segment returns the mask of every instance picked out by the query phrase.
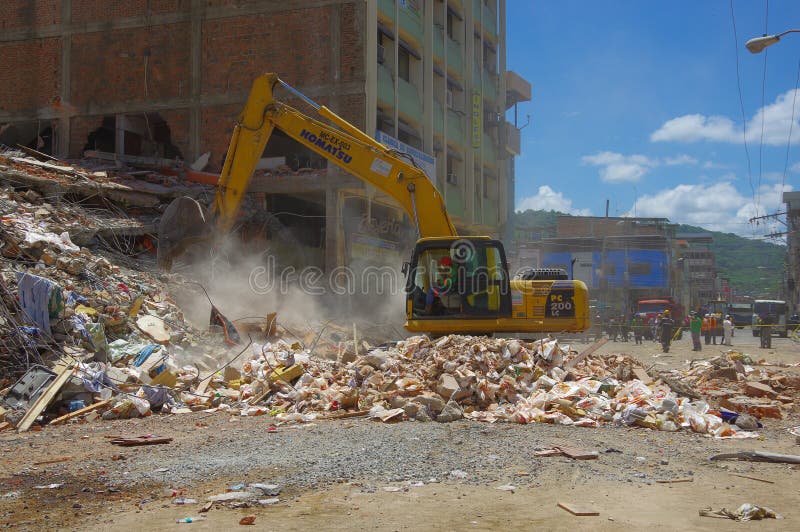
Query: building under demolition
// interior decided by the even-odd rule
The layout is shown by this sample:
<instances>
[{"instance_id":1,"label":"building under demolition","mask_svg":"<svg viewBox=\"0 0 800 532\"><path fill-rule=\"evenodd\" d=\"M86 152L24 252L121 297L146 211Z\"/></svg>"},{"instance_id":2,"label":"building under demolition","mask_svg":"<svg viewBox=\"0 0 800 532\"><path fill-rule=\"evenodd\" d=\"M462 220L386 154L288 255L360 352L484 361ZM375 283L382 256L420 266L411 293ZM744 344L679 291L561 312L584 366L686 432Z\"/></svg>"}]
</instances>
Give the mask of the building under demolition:
<instances>
[{"instance_id":1,"label":"building under demolition","mask_svg":"<svg viewBox=\"0 0 800 532\"><path fill-rule=\"evenodd\" d=\"M0 103L0 143L12 146L18 144L61 157L80 157L86 150L120 160L132 157L183 160L209 173L221 170L233 125L245 102L253 79L265 72L275 72L317 103L325 105L364 131L400 151L410 152L444 195L449 212L460 232L501 235L513 202L513 156L519 153L519 129L503 119L506 109L530 98L530 84L505 68L505 0L289 1L242 0L174 1L41 0L9 2L0 23L0 49L6 66ZM248 238L269 240L280 233L283 246L296 250L300 262L326 268L372 261L399 263L409 225L397 205L277 131L268 145L250 186ZM309 114L312 110L286 91L276 96ZM273 213L267 222L262 213Z\"/></svg>"}]
</instances>

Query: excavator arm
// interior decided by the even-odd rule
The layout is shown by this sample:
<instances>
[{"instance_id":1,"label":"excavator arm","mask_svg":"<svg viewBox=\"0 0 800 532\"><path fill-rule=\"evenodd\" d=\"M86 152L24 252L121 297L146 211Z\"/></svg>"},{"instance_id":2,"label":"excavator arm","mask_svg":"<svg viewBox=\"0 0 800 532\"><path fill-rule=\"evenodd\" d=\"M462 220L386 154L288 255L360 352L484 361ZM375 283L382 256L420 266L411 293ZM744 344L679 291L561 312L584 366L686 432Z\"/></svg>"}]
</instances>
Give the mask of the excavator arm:
<instances>
[{"instance_id":1,"label":"excavator arm","mask_svg":"<svg viewBox=\"0 0 800 532\"><path fill-rule=\"evenodd\" d=\"M211 221L196 202L183 197L168 208L161 220L158 262L164 268L169 269L174 258L190 244L231 230L257 164L274 129L278 129L304 146L396 200L413 221L420 238L456 236L456 231L447 213L443 197L428 177L408 158L376 141L326 107L317 104L270 72L256 78L244 109L234 129L213 203ZM274 99L273 92L279 84L314 108L319 115L333 125L308 116L288 105Z\"/></svg>"},{"instance_id":2,"label":"excavator arm","mask_svg":"<svg viewBox=\"0 0 800 532\"><path fill-rule=\"evenodd\" d=\"M276 74L265 74L255 80L247 103L234 132L221 176L214 208L220 227L227 230L232 224L259 159L275 127L304 146L395 199L415 223L420 237L435 236L456 236L456 231L447 213L443 198L432 182L412 161L403 159L402 155L377 142L327 108L318 105L279 79ZM281 85L314 107L320 116L332 123L335 127L305 115L293 107L275 100L272 93L277 85Z\"/></svg>"}]
</instances>

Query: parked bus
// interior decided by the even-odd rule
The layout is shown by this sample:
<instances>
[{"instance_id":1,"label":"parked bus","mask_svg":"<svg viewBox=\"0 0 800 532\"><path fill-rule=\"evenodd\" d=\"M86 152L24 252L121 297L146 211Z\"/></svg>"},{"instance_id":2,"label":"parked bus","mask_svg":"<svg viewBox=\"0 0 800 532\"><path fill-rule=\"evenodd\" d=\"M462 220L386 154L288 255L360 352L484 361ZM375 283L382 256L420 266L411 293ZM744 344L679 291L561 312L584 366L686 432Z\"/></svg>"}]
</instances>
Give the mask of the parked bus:
<instances>
[{"instance_id":1,"label":"parked bus","mask_svg":"<svg viewBox=\"0 0 800 532\"><path fill-rule=\"evenodd\" d=\"M787 322L787 305L785 301L779 300L755 300L753 304L753 336L759 336L758 319L759 317L762 321L766 321L768 316L773 316L774 320L772 324L772 332L777 334L785 339L788 335Z\"/></svg>"},{"instance_id":2,"label":"parked bus","mask_svg":"<svg viewBox=\"0 0 800 532\"><path fill-rule=\"evenodd\" d=\"M733 303L729 305L728 312L736 328L741 329L752 323L753 307L751 303Z\"/></svg>"}]
</instances>

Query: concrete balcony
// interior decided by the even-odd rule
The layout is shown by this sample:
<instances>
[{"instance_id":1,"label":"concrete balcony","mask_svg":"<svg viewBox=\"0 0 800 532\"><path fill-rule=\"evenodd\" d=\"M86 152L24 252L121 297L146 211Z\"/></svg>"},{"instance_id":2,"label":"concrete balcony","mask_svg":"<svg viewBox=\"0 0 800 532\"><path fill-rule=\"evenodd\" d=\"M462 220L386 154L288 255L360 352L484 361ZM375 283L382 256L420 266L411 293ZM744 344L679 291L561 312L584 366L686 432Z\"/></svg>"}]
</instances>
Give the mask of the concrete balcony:
<instances>
[{"instance_id":1,"label":"concrete balcony","mask_svg":"<svg viewBox=\"0 0 800 532\"><path fill-rule=\"evenodd\" d=\"M492 42L497 42L497 15L487 6L477 1L476 4L480 3L482 6L482 22L484 33Z\"/></svg>"},{"instance_id":2,"label":"concrete balcony","mask_svg":"<svg viewBox=\"0 0 800 532\"><path fill-rule=\"evenodd\" d=\"M497 164L497 149L492 138L485 133L483 133L481 143L481 153L484 166L495 168Z\"/></svg>"},{"instance_id":3,"label":"concrete balcony","mask_svg":"<svg viewBox=\"0 0 800 532\"><path fill-rule=\"evenodd\" d=\"M464 200L462 188L452 184L448 183L446 185L446 205L448 212L451 216L464 217Z\"/></svg>"},{"instance_id":4,"label":"concrete balcony","mask_svg":"<svg viewBox=\"0 0 800 532\"><path fill-rule=\"evenodd\" d=\"M445 40L444 33L442 29L438 27L434 27L433 44L434 60L440 63L444 61L444 44Z\"/></svg>"},{"instance_id":5,"label":"concrete balcony","mask_svg":"<svg viewBox=\"0 0 800 532\"><path fill-rule=\"evenodd\" d=\"M484 69L483 72L483 82L482 86L483 94L483 98L491 102L496 102L498 96L497 87L496 80L495 82L496 77Z\"/></svg>"},{"instance_id":6,"label":"concrete balcony","mask_svg":"<svg viewBox=\"0 0 800 532\"><path fill-rule=\"evenodd\" d=\"M530 101L531 99L531 84L516 73L512 71L505 71L506 81L506 110L519 102Z\"/></svg>"},{"instance_id":7,"label":"concrete balcony","mask_svg":"<svg viewBox=\"0 0 800 532\"><path fill-rule=\"evenodd\" d=\"M395 104L394 89L394 83L391 72L385 65L379 64L378 67L378 73L377 96L378 102L389 108L393 108Z\"/></svg>"},{"instance_id":8,"label":"concrete balcony","mask_svg":"<svg viewBox=\"0 0 800 532\"><path fill-rule=\"evenodd\" d=\"M399 79L398 89L399 103L398 112L403 115L407 119L418 124L422 121L422 106L419 91L417 87L403 79Z\"/></svg>"},{"instance_id":9,"label":"concrete balcony","mask_svg":"<svg viewBox=\"0 0 800 532\"><path fill-rule=\"evenodd\" d=\"M434 114L433 121L434 134L439 136L443 135L444 127L444 108L443 104L436 100L433 100L433 110Z\"/></svg>"},{"instance_id":10,"label":"concrete balcony","mask_svg":"<svg viewBox=\"0 0 800 532\"><path fill-rule=\"evenodd\" d=\"M497 200L487 198L483 198L482 211L480 217L482 224L490 226L497 226L499 221Z\"/></svg>"},{"instance_id":11,"label":"concrete balcony","mask_svg":"<svg viewBox=\"0 0 800 532\"><path fill-rule=\"evenodd\" d=\"M463 146L465 142L464 137L464 133L463 118L457 114L453 109L447 109L447 131L448 143L460 146Z\"/></svg>"},{"instance_id":12,"label":"concrete balcony","mask_svg":"<svg viewBox=\"0 0 800 532\"><path fill-rule=\"evenodd\" d=\"M508 122L503 122L501 125L501 137L504 148L507 153L511 155L521 155L521 137L520 130L518 129L512 124Z\"/></svg>"},{"instance_id":13,"label":"concrete balcony","mask_svg":"<svg viewBox=\"0 0 800 532\"><path fill-rule=\"evenodd\" d=\"M462 51L460 43L452 39L448 38L447 41L447 59L448 69L456 73L461 77L463 77L464 64Z\"/></svg>"},{"instance_id":14,"label":"concrete balcony","mask_svg":"<svg viewBox=\"0 0 800 532\"><path fill-rule=\"evenodd\" d=\"M423 41L422 13L405 6L401 3L398 10L399 14L398 26L401 32L419 47ZM378 0L379 18L393 21L395 14L395 0Z\"/></svg>"}]
</instances>

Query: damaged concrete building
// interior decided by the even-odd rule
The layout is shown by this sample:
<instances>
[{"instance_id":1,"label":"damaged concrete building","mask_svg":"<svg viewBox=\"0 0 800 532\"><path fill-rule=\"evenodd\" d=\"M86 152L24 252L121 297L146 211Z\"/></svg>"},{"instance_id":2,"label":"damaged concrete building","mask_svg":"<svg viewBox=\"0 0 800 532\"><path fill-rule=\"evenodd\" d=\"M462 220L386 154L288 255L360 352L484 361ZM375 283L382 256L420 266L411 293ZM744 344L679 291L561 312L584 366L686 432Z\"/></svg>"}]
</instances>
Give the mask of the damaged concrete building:
<instances>
[{"instance_id":1,"label":"damaged concrete building","mask_svg":"<svg viewBox=\"0 0 800 532\"><path fill-rule=\"evenodd\" d=\"M193 162L208 152L207 172L218 172L224 160L233 124L245 101L254 77L272 71L315 101L330 108L361 129L401 151L411 152L443 193L459 232L503 236L513 200L513 156L520 153L519 129L504 119L507 109L530 98L530 84L506 68L505 0L293 0L289 1L227 0L6 0L0 25L0 50L6 66L0 76L5 90L0 93L0 144L26 146L63 158L78 158L86 152ZM381 258L381 262L399 264L403 255L403 234L409 223L396 204L278 132L265 149L264 163L251 182L249 201L262 211L272 213L298 242L303 262L328 269ZM277 97L309 113L300 100L280 92Z\"/></svg>"}]
</instances>

